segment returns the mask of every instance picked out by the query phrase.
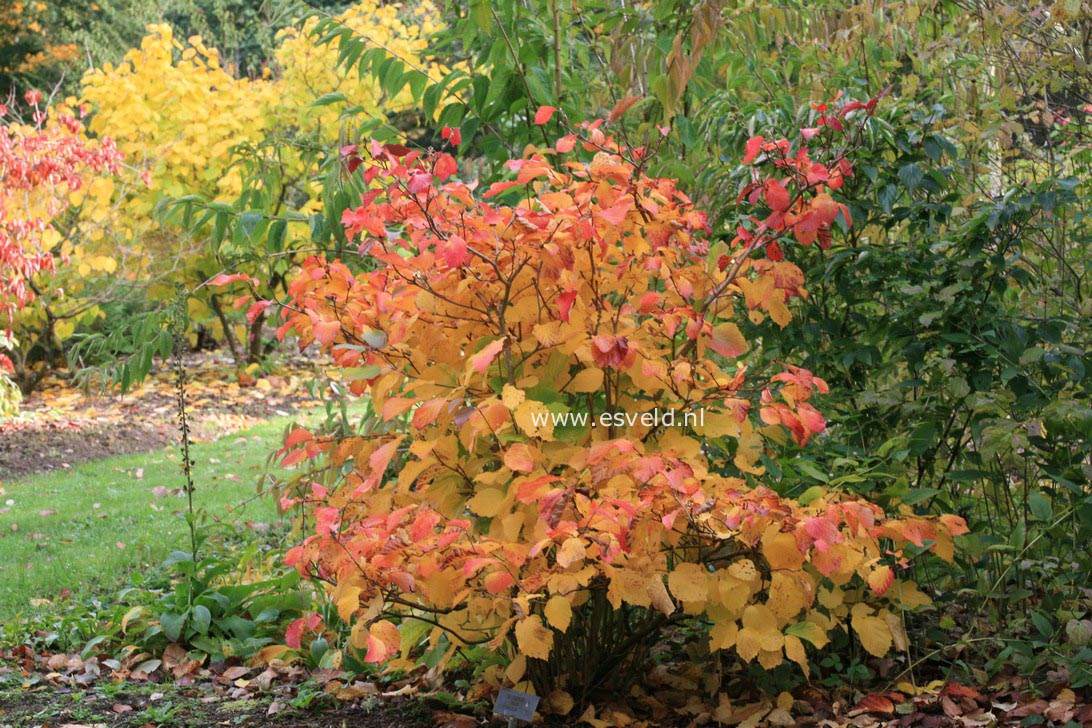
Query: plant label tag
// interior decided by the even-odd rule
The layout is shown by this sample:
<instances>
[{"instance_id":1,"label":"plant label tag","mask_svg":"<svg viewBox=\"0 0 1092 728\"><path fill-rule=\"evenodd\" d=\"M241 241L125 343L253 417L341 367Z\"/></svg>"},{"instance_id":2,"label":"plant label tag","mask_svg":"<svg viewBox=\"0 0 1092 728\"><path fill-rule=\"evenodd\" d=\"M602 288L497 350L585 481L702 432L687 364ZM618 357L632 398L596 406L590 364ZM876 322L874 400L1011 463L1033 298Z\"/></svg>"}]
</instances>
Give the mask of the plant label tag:
<instances>
[{"instance_id":1,"label":"plant label tag","mask_svg":"<svg viewBox=\"0 0 1092 728\"><path fill-rule=\"evenodd\" d=\"M540 700L539 696L509 689L502 688L497 697L494 707L494 712L503 716L529 722L533 720L536 708Z\"/></svg>"}]
</instances>

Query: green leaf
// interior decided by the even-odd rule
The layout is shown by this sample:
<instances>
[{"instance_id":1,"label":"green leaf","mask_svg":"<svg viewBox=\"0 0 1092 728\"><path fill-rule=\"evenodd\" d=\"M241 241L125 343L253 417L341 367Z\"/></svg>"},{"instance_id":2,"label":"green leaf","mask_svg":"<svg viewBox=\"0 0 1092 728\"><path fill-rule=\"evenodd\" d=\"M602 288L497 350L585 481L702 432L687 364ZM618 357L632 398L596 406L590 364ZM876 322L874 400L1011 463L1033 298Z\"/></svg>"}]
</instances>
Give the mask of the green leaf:
<instances>
[{"instance_id":1,"label":"green leaf","mask_svg":"<svg viewBox=\"0 0 1092 728\"><path fill-rule=\"evenodd\" d=\"M261 213L253 212L248 212L241 215L240 220L240 226L246 238L250 238L259 224L265 219Z\"/></svg>"},{"instance_id":2,"label":"green leaf","mask_svg":"<svg viewBox=\"0 0 1092 728\"><path fill-rule=\"evenodd\" d=\"M330 105L334 103L343 102L347 100L347 98L345 94L341 92L334 92L325 94L314 101L309 105L312 107L318 107Z\"/></svg>"},{"instance_id":3,"label":"green leaf","mask_svg":"<svg viewBox=\"0 0 1092 728\"><path fill-rule=\"evenodd\" d=\"M361 338L367 345L375 349L380 349L386 346L387 342L387 336L383 331L375 330L369 330L362 333Z\"/></svg>"},{"instance_id":4,"label":"green leaf","mask_svg":"<svg viewBox=\"0 0 1092 728\"><path fill-rule=\"evenodd\" d=\"M904 504L911 505L918 503L933 497L941 493L940 489L932 488L918 488L907 491L900 499Z\"/></svg>"},{"instance_id":5,"label":"green leaf","mask_svg":"<svg viewBox=\"0 0 1092 728\"><path fill-rule=\"evenodd\" d=\"M924 174L918 165L913 163L909 163L900 168L897 173L900 180L909 192L913 193L921 184L924 178Z\"/></svg>"},{"instance_id":6,"label":"green leaf","mask_svg":"<svg viewBox=\"0 0 1092 728\"><path fill-rule=\"evenodd\" d=\"M1035 491L1030 494L1028 498L1028 506L1033 516L1040 521L1049 521L1052 515L1052 508L1050 502L1042 493Z\"/></svg>"},{"instance_id":7,"label":"green leaf","mask_svg":"<svg viewBox=\"0 0 1092 728\"><path fill-rule=\"evenodd\" d=\"M477 27L486 32L490 31L492 24L492 6L490 0L471 0L470 5L470 15Z\"/></svg>"},{"instance_id":8,"label":"green leaf","mask_svg":"<svg viewBox=\"0 0 1092 728\"><path fill-rule=\"evenodd\" d=\"M283 252L286 233L287 220L275 220L270 226L268 234L268 247L271 252Z\"/></svg>"},{"instance_id":9,"label":"green leaf","mask_svg":"<svg viewBox=\"0 0 1092 728\"><path fill-rule=\"evenodd\" d=\"M211 614L208 608L202 605L198 605L193 608L192 615L192 625L202 635L207 634L211 623Z\"/></svg>"},{"instance_id":10,"label":"green leaf","mask_svg":"<svg viewBox=\"0 0 1092 728\"><path fill-rule=\"evenodd\" d=\"M792 467L803 474L821 482L828 482L829 476L812 461L802 458L798 458L791 462Z\"/></svg>"},{"instance_id":11,"label":"green leaf","mask_svg":"<svg viewBox=\"0 0 1092 728\"><path fill-rule=\"evenodd\" d=\"M329 648L329 644L326 639L322 637L319 637L311 642L310 651L315 663L320 663L323 657L327 652Z\"/></svg>"},{"instance_id":12,"label":"green leaf","mask_svg":"<svg viewBox=\"0 0 1092 728\"><path fill-rule=\"evenodd\" d=\"M164 612L160 618L160 624L163 630L164 635L172 642L178 641L181 635L186 619L186 615L170 612Z\"/></svg>"},{"instance_id":13,"label":"green leaf","mask_svg":"<svg viewBox=\"0 0 1092 728\"><path fill-rule=\"evenodd\" d=\"M1050 621L1038 611L1031 611L1030 613L1031 619L1037 631L1045 638L1050 638L1054 631Z\"/></svg>"}]
</instances>

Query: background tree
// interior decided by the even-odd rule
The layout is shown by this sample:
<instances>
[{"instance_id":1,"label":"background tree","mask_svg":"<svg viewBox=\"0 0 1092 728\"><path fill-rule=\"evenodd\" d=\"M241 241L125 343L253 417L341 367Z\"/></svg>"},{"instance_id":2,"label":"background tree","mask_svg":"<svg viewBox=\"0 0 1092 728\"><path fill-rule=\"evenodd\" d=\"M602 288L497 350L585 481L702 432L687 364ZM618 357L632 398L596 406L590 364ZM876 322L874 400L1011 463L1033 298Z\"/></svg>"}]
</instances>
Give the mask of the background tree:
<instances>
[{"instance_id":1,"label":"background tree","mask_svg":"<svg viewBox=\"0 0 1092 728\"><path fill-rule=\"evenodd\" d=\"M118 174L121 156L111 139L93 142L84 137L82 122L66 109L48 110L39 91L29 91L25 94L27 121L16 116L18 109L0 105L0 203L0 313L10 324L21 309L41 295L46 286L39 286L38 273L52 271L69 260L65 242L53 223L68 206L70 195L77 195L98 176ZM14 373L13 361L6 355L0 354L0 368ZM4 345L14 345L14 339L9 328L4 337Z\"/></svg>"}]
</instances>

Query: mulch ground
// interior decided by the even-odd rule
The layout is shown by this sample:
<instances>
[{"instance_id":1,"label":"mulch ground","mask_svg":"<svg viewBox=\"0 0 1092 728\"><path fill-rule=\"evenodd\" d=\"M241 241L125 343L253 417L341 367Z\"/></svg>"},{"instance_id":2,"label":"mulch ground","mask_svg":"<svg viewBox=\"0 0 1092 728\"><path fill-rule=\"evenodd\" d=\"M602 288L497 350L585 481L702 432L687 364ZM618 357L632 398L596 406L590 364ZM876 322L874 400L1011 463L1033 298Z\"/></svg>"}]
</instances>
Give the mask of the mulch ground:
<instances>
[{"instance_id":1,"label":"mulch ground","mask_svg":"<svg viewBox=\"0 0 1092 728\"><path fill-rule=\"evenodd\" d=\"M176 441L177 388L174 372L160 365L142 386L128 393L91 394L75 388L63 377L52 377L22 403L20 417L0 422L0 481L60 469L109 456L154 451ZM214 439L253 426L276 416L285 416L318 404L308 391L308 383L323 371L324 360L295 356L272 374L239 372L228 357L218 352L197 352L186 355L187 389L192 437L197 441Z\"/></svg>"}]
</instances>

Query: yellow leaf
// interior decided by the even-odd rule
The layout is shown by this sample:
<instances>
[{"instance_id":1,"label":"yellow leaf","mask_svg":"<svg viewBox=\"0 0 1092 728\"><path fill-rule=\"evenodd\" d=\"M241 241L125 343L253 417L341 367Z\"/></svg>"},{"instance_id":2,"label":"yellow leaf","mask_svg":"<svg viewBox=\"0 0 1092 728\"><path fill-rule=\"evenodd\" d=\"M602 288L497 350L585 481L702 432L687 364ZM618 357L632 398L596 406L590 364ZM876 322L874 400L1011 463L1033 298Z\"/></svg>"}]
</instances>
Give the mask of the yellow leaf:
<instances>
[{"instance_id":1,"label":"yellow leaf","mask_svg":"<svg viewBox=\"0 0 1092 728\"><path fill-rule=\"evenodd\" d=\"M369 636L368 625L364 620L357 620L351 629L350 638L350 642L352 646L358 649L365 649L367 646L367 641Z\"/></svg>"},{"instance_id":2,"label":"yellow leaf","mask_svg":"<svg viewBox=\"0 0 1092 728\"><path fill-rule=\"evenodd\" d=\"M793 534L780 532L779 526L775 525L767 529L762 538L762 552L772 570L786 569L800 569L804 561L804 556L798 547L796 539Z\"/></svg>"},{"instance_id":3,"label":"yellow leaf","mask_svg":"<svg viewBox=\"0 0 1092 728\"><path fill-rule=\"evenodd\" d=\"M777 619L773 612L765 605L752 604L745 609L742 617L743 627L740 631L737 640L737 651L744 660L751 660L762 652L769 652L781 649L784 643L784 636L777 627Z\"/></svg>"},{"instance_id":4,"label":"yellow leaf","mask_svg":"<svg viewBox=\"0 0 1092 728\"><path fill-rule=\"evenodd\" d=\"M761 666L767 670L773 670L782 664L783 660L782 656L782 652L779 648L778 650L761 650L758 655L758 661ZM793 725L791 719L786 725Z\"/></svg>"},{"instance_id":5,"label":"yellow leaf","mask_svg":"<svg viewBox=\"0 0 1092 728\"><path fill-rule=\"evenodd\" d=\"M832 590L828 590L824 587L820 588L818 594L818 600L820 604L828 610L835 610L843 604L844 598L844 592L836 586Z\"/></svg>"},{"instance_id":6,"label":"yellow leaf","mask_svg":"<svg viewBox=\"0 0 1092 728\"><path fill-rule=\"evenodd\" d=\"M527 663L527 659L525 655L521 654L514 658L505 671L505 677L513 684L520 682L526 672Z\"/></svg>"},{"instance_id":7,"label":"yellow leaf","mask_svg":"<svg viewBox=\"0 0 1092 728\"><path fill-rule=\"evenodd\" d=\"M863 647L873 656L882 657L887 654L892 645L892 636L887 622L882 618L874 616L864 616L857 612L852 619L852 628L857 634Z\"/></svg>"},{"instance_id":8,"label":"yellow leaf","mask_svg":"<svg viewBox=\"0 0 1092 728\"><path fill-rule=\"evenodd\" d=\"M448 570L439 570L418 582L421 588L422 593L434 606L444 609L452 607L458 600L456 595L465 584L466 578L460 570L446 569Z\"/></svg>"},{"instance_id":9,"label":"yellow leaf","mask_svg":"<svg viewBox=\"0 0 1092 728\"><path fill-rule=\"evenodd\" d=\"M875 568L869 575L867 580L873 592L877 595L883 595L893 583L894 573L891 567L887 565L882 565Z\"/></svg>"},{"instance_id":10,"label":"yellow leaf","mask_svg":"<svg viewBox=\"0 0 1092 728\"><path fill-rule=\"evenodd\" d=\"M571 622L572 614L571 600L567 597L557 595L550 598L547 602L544 609L544 613L549 624L562 633L566 632Z\"/></svg>"},{"instance_id":11,"label":"yellow leaf","mask_svg":"<svg viewBox=\"0 0 1092 728\"><path fill-rule=\"evenodd\" d=\"M528 657L544 660L548 659L553 641L553 633L542 622L538 615L531 615L516 623L515 634L519 650Z\"/></svg>"},{"instance_id":12,"label":"yellow leaf","mask_svg":"<svg viewBox=\"0 0 1092 728\"><path fill-rule=\"evenodd\" d=\"M570 391L578 393L586 393L595 392L601 389L604 377L603 370L596 368L588 368L583 370L575 376L567 388Z\"/></svg>"},{"instance_id":13,"label":"yellow leaf","mask_svg":"<svg viewBox=\"0 0 1092 728\"><path fill-rule=\"evenodd\" d=\"M742 559L732 563L728 568L728 574L734 578L745 583L751 583L755 581L759 578L757 570L753 562L749 559Z\"/></svg>"},{"instance_id":14,"label":"yellow leaf","mask_svg":"<svg viewBox=\"0 0 1092 728\"><path fill-rule=\"evenodd\" d=\"M666 615L672 614L676 608L669 594L662 577L658 574L653 574L646 583L651 605Z\"/></svg>"},{"instance_id":15,"label":"yellow leaf","mask_svg":"<svg viewBox=\"0 0 1092 728\"><path fill-rule=\"evenodd\" d=\"M356 612L359 607L359 598L362 588L358 586L349 586L349 581L345 581L338 584L334 592L333 598L340 618L346 623L350 622L352 615Z\"/></svg>"},{"instance_id":16,"label":"yellow leaf","mask_svg":"<svg viewBox=\"0 0 1092 728\"><path fill-rule=\"evenodd\" d=\"M627 568L614 569L611 575L608 591L608 597L615 608L619 608L623 601L641 607L647 607L651 605L651 597L647 585L647 576L635 570Z\"/></svg>"},{"instance_id":17,"label":"yellow leaf","mask_svg":"<svg viewBox=\"0 0 1092 728\"><path fill-rule=\"evenodd\" d=\"M114 258L107 256L93 256L88 262L92 269L98 271L102 271L107 273L111 273L115 271L117 267L117 263Z\"/></svg>"},{"instance_id":18,"label":"yellow leaf","mask_svg":"<svg viewBox=\"0 0 1092 728\"><path fill-rule=\"evenodd\" d=\"M699 435L709 438L729 437L738 438L742 431L739 423L734 414L727 412L713 412L707 410L698 426L694 428Z\"/></svg>"},{"instance_id":19,"label":"yellow leaf","mask_svg":"<svg viewBox=\"0 0 1092 728\"><path fill-rule=\"evenodd\" d=\"M517 407L514 414L515 421L521 430L530 437L537 437L546 440L553 440L553 424L550 412L542 402L526 400Z\"/></svg>"},{"instance_id":20,"label":"yellow leaf","mask_svg":"<svg viewBox=\"0 0 1092 728\"><path fill-rule=\"evenodd\" d=\"M525 399L525 393L521 390L511 385L504 385L502 392L502 401L506 408L510 410L515 410Z\"/></svg>"},{"instance_id":21,"label":"yellow leaf","mask_svg":"<svg viewBox=\"0 0 1092 728\"><path fill-rule=\"evenodd\" d=\"M734 621L728 621L715 623L710 632L710 651L728 649L735 645L739 631L738 624Z\"/></svg>"},{"instance_id":22,"label":"yellow leaf","mask_svg":"<svg viewBox=\"0 0 1092 728\"><path fill-rule=\"evenodd\" d=\"M810 600L799 582L791 576L776 571L772 576L767 599L767 605L782 623L787 622L808 606Z\"/></svg>"},{"instance_id":23,"label":"yellow leaf","mask_svg":"<svg viewBox=\"0 0 1092 728\"><path fill-rule=\"evenodd\" d=\"M62 341L66 340L74 334L76 326L74 321L70 319L64 319L57 322L54 329L54 332L58 338Z\"/></svg>"},{"instance_id":24,"label":"yellow leaf","mask_svg":"<svg viewBox=\"0 0 1092 728\"><path fill-rule=\"evenodd\" d=\"M124 634L127 630L128 623L143 611L143 606L135 606L126 612L121 621L122 634Z\"/></svg>"},{"instance_id":25,"label":"yellow leaf","mask_svg":"<svg viewBox=\"0 0 1092 728\"><path fill-rule=\"evenodd\" d=\"M753 591L751 586L735 577L725 569L718 572L717 591L720 602L724 607L733 613L739 613L751 598Z\"/></svg>"},{"instance_id":26,"label":"yellow leaf","mask_svg":"<svg viewBox=\"0 0 1092 728\"><path fill-rule=\"evenodd\" d=\"M770 317L783 329L791 320L791 313L785 304L776 298L772 298L767 301L766 309Z\"/></svg>"},{"instance_id":27,"label":"yellow leaf","mask_svg":"<svg viewBox=\"0 0 1092 728\"><path fill-rule=\"evenodd\" d=\"M913 609L930 605L932 601L929 596L922 592L920 590L915 582L907 580L897 580L892 591L897 597L899 605L905 609Z\"/></svg>"},{"instance_id":28,"label":"yellow leaf","mask_svg":"<svg viewBox=\"0 0 1092 728\"><path fill-rule=\"evenodd\" d=\"M578 537L570 537L561 545L556 554L556 561L559 566L566 568L585 559L586 553L585 546L582 539Z\"/></svg>"},{"instance_id":29,"label":"yellow leaf","mask_svg":"<svg viewBox=\"0 0 1092 728\"><path fill-rule=\"evenodd\" d=\"M790 660L800 665L807 676L809 669L805 648L799 638L791 635L786 635L784 648L786 657Z\"/></svg>"},{"instance_id":30,"label":"yellow leaf","mask_svg":"<svg viewBox=\"0 0 1092 728\"><path fill-rule=\"evenodd\" d=\"M507 499L507 494L500 490L495 488L482 488L467 502L467 506L472 512L484 517L491 518L500 514Z\"/></svg>"},{"instance_id":31,"label":"yellow leaf","mask_svg":"<svg viewBox=\"0 0 1092 728\"><path fill-rule=\"evenodd\" d=\"M673 571L668 575L668 586L672 594L682 602L704 602L708 596L709 574L702 565L691 563L683 563L677 565Z\"/></svg>"},{"instance_id":32,"label":"yellow leaf","mask_svg":"<svg viewBox=\"0 0 1092 728\"><path fill-rule=\"evenodd\" d=\"M286 645L271 645L262 649L251 659L250 663L254 665L265 665L275 659L282 659L286 653L292 650Z\"/></svg>"}]
</instances>

